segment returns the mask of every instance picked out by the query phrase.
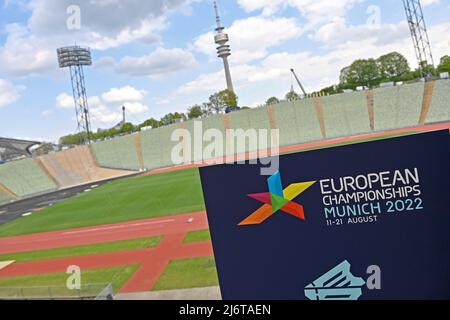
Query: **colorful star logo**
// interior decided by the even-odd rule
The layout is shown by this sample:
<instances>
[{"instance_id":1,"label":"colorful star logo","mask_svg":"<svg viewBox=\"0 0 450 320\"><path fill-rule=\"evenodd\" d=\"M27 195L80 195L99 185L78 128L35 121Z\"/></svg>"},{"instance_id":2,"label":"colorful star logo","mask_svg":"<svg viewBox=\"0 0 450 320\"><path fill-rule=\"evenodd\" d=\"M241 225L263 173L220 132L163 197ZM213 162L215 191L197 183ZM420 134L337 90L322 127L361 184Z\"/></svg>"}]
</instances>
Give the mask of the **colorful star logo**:
<instances>
[{"instance_id":1,"label":"colorful star logo","mask_svg":"<svg viewBox=\"0 0 450 320\"><path fill-rule=\"evenodd\" d=\"M317 182L315 181L291 184L286 189L282 190L281 173L277 172L268 179L268 184L269 192L265 193L249 194L248 196L265 204L239 223L239 226L260 224L269 218L274 214L279 211L292 215L300 219L305 220L305 215L303 206L297 203L292 201L293 200Z\"/></svg>"}]
</instances>

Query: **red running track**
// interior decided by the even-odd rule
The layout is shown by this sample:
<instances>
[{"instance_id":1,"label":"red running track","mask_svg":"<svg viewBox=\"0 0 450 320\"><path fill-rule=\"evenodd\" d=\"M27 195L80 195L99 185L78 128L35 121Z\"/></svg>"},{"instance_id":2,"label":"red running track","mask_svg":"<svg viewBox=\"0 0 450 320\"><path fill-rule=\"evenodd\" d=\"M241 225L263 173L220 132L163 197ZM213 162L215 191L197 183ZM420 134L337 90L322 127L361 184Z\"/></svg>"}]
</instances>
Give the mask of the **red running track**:
<instances>
[{"instance_id":1,"label":"red running track","mask_svg":"<svg viewBox=\"0 0 450 320\"><path fill-rule=\"evenodd\" d=\"M205 212L198 212L186 214L119 223L82 228L61 230L57 231L35 234L11 237L0 238L0 254L23 252L49 249L92 244L140 238L173 234L208 229L207 217ZM193 219L191 223L187 223L189 219Z\"/></svg>"},{"instance_id":2,"label":"red running track","mask_svg":"<svg viewBox=\"0 0 450 320\"><path fill-rule=\"evenodd\" d=\"M65 272L69 266L76 265L85 270L139 264L139 268L121 289L120 292L141 292L151 290L160 276L171 260L213 256L213 251L211 241L187 244L182 243L187 232L208 229L206 214L201 212L170 217L144 220L85 228L74 229L0 239L1 251L7 253L48 249L121 240L151 236L158 236L163 235L161 242L154 248L75 257L17 263L12 264L0 271L0 278L5 278L34 275ZM187 221L193 219L191 223Z\"/></svg>"}]
</instances>

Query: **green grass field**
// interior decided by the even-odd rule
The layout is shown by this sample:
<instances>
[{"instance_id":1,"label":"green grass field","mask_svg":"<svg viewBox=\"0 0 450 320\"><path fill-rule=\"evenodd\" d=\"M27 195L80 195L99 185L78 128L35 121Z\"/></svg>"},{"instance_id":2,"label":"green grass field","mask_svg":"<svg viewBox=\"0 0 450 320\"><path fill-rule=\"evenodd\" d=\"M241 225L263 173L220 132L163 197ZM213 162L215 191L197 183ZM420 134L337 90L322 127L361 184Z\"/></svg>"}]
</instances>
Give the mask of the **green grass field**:
<instances>
[{"instance_id":1,"label":"green grass field","mask_svg":"<svg viewBox=\"0 0 450 320\"><path fill-rule=\"evenodd\" d=\"M183 243L188 244L186 243L191 243L207 241L211 240L210 231L208 230L201 230L199 231L194 231L187 233L184 239L183 238Z\"/></svg>"},{"instance_id":2,"label":"green grass field","mask_svg":"<svg viewBox=\"0 0 450 320\"><path fill-rule=\"evenodd\" d=\"M28 234L72 228L92 226L148 218L167 216L205 210L198 168L195 168L152 175L116 180L91 191L67 200L27 217L22 217L4 225L0 226L0 237Z\"/></svg>"},{"instance_id":3,"label":"green grass field","mask_svg":"<svg viewBox=\"0 0 450 320\"><path fill-rule=\"evenodd\" d=\"M46 287L52 286L60 288L53 294L60 296L71 295L71 292L65 288L68 276L66 273L53 273L53 274L8 278L0 278L0 295L5 295L8 291L14 292L13 290L9 290L6 288L15 288L17 287L24 288L25 294L27 294L27 288L34 287L45 287L40 290L43 296L48 296L48 290ZM117 267L102 269L97 269L82 271L81 274L81 283L82 287L88 284L103 284L112 283L114 291L117 292L133 274L137 269L139 265L133 265L129 266ZM36 294L37 289L32 290L30 288L29 291L34 291L33 294ZM73 296L77 294L76 292L72 292Z\"/></svg>"},{"instance_id":4,"label":"green grass field","mask_svg":"<svg viewBox=\"0 0 450 320\"><path fill-rule=\"evenodd\" d=\"M218 286L218 279L215 262L213 257L204 257L202 258L175 260L171 261L168 266L155 285L153 291L168 290L194 288L199 288L213 286Z\"/></svg>"},{"instance_id":5,"label":"green grass field","mask_svg":"<svg viewBox=\"0 0 450 320\"><path fill-rule=\"evenodd\" d=\"M91 245L87 245L46 250L26 252L8 254L0 255L0 261L4 261L27 262L32 261L54 259L59 258L108 253L123 251L135 250L155 247L163 237L151 237L149 238L133 239L129 240L110 242L102 243Z\"/></svg>"}]
</instances>

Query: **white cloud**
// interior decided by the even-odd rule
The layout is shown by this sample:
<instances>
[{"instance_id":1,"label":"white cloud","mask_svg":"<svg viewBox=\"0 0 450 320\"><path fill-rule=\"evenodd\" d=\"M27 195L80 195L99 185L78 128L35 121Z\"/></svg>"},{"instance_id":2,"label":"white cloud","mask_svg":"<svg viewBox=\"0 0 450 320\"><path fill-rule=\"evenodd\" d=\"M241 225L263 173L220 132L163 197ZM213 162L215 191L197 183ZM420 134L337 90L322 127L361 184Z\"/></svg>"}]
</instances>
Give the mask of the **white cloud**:
<instances>
[{"instance_id":1,"label":"white cloud","mask_svg":"<svg viewBox=\"0 0 450 320\"><path fill-rule=\"evenodd\" d=\"M149 110L148 106L138 102L132 103L128 102L124 104L124 105L126 109L126 112L133 114L137 114L145 112Z\"/></svg>"},{"instance_id":2,"label":"white cloud","mask_svg":"<svg viewBox=\"0 0 450 320\"><path fill-rule=\"evenodd\" d=\"M177 12L184 12L189 11L189 7L194 0L154 0L150 1L132 0L123 1L119 0L94 0L90 1L74 0L30 0L25 9L30 11L30 18L26 23L6 25L5 36L6 40L0 47L0 76L18 77L48 74L57 71L56 54L56 48L67 45L67 40L85 45L98 50L104 50L121 46L137 41L147 44L161 42L160 33L168 27L168 17ZM70 5L78 5L81 10L81 30L69 30L66 23L69 16L66 11Z\"/></svg>"},{"instance_id":3,"label":"white cloud","mask_svg":"<svg viewBox=\"0 0 450 320\"><path fill-rule=\"evenodd\" d=\"M98 123L100 127L113 125L119 122L121 118L121 113L112 111L109 109L104 105L100 105L90 109L91 122L96 122Z\"/></svg>"},{"instance_id":4,"label":"white cloud","mask_svg":"<svg viewBox=\"0 0 450 320\"><path fill-rule=\"evenodd\" d=\"M319 22L328 21L337 16L344 16L346 12L356 4L365 1L363 0L341 0L337 1L323 0L238 0L238 4L245 10L248 12L252 12L258 10L263 10L263 15L271 15L288 6L296 9L308 20L308 24L314 25Z\"/></svg>"},{"instance_id":5,"label":"white cloud","mask_svg":"<svg viewBox=\"0 0 450 320\"><path fill-rule=\"evenodd\" d=\"M42 38L38 38L32 35L28 29L18 24L11 24L6 26L6 40L3 46L0 46L0 75L4 74L11 77L17 77L38 75L53 69L57 69L56 55L55 50L50 50L51 46L47 40Z\"/></svg>"},{"instance_id":6,"label":"white cloud","mask_svg":"<svg viewBox=\"0 0 450 320\"><path fill-rule=\"evenodd\" d=\"M328 47L333 47L345 43L355 43L367 40L371 40L380 45L384 45L390 43L394 43L395 41L409 37L410 33L406 20L396 24L383 24L378 26L369 24L353 25L348 25L346 19L341 17L337 17L328 23L321 26L311 37L313 39L322 43Z\"/></svg>"},{"instance_id":7,"label":"white cloud","mask_svg":"<svg viewBox=\"0 0 450 320\"><path fill-rule=\"evenodd\" d=\"M135 76L149 76L162 75L194 67L197 63L193 55L188 51L179 48L171 49L159 48L149 54L137 57L126 56L118 62L113 62L114 69L119 73ZM104 57L103 63L112 63L112 60L106 61Z\"/></svg>"},{"instance_id":8,"label":"white cloud","mask_svg":"<svg viewBox=\"0 0 450 320\"><path fill-rule=\"evenodd\" d=\"M56 104L57 108L66 109L74 108L74 101L73 96L66 93L60 93L56 98Z\"/></svg>"},{"instance_id":9,"label":"white cloud","mask_svg":"<svg viewBox=\"0 0 450 320\"><path fill-rule=\"evenodd\" d=\"M122 106L125 106L128 114L139 114L148 111L150 108L141 101L146 97L147 92L143 90L139 90L131 86L125 86L120 88L113 88L104 93L99 96L92 96L88 97L88 103L90 111L91 121L98 127L106 128L116 124L122 119ZM66 93L62 93L56 97L56 104L58 108L65 109L73 109L74 107L73 97ZM50 111L46 111L42 114L45 116L50 115Z\"/></svg>"},{"instance_id":10,"label":"white cloud","mask_svg":"<svg viewBox=\"0 0 450 320\"><path fill-rule=\"evenodd\" d=\"M134 0L123 1L119 0L94 0L90 1L76 0L31 0L30 5L32 13L28 23L33 33L43 36L62 36L70 34L71 37L76 37L86 43L93 48L102 50L118 46L135 41L142 41L148 43L153 43L159 41L159 32L167 28L167 19L169 15L178 10L182 10L191 4L192 0L154 0L150 1ZM80 9L81 29L74 33L66 27L70 14L67 14L67 7L77 5Z\"/></svg>"},{"instance_id":11,"label":"white cloud","mask_svg":"<svg viewBox=\"0 0 450 320\"><path fill-rule=\"evenodd\" d=\"M230 43L232 51L231 61L235 63L245 63L265 57L268 53L268 49L279 45L288 40L301 36L302 32L295 18L275 18L258 16L240 20L236 20L226 31L230 37ZM211 58L216 57L216 46L214 43L214 32L209 32L199 36L194 43L196 51L206 54Z\"/></svg>"},{"instance_id":12,"label":"white cloud","mask_svg":"<svg viewBox=\"0 0 450 320\"><path fill-rule=\"evenodd\" d=\"M19 86L15 85L9 81L8 80L0 79L0 108L7 106L14 103L20 99L21 95L21 92L26 89L25 88L24 86Z\"/></svg>"},{"instance_id":13,"label":"white cloud","mask_svg":"<svg viewBox=\"0 0 450 320\"><path fill-rule=\"evenodd\" d=\"M106 92L102 94L102 99L107 103L119 103L129 101L139 101L143 100L147 92L143 90L139 90L131 86L127 86L120 88L113 88Z\"/></svg>"},{"instance_id":14,"label":"white cloud","mask_svg":"<svg viewBox=\"0 0 450 320\"><path fill-rule=\"evenodd\" d=\"M423 7L429 6L432 5L440 4L441 2L441 0L421 0L421 3Z\"/></svg>"}]
</instances>

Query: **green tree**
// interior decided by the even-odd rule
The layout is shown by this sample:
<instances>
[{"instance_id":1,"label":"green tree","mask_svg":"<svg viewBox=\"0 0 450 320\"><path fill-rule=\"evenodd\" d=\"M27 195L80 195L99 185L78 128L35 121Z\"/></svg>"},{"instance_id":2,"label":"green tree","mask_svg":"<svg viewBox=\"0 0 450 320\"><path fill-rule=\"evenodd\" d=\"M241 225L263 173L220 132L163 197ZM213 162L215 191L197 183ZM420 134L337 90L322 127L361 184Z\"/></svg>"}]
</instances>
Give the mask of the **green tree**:
<instances>
[{"instance_id":1,"label":"green tree","mask_svg":"<svg viewBox=\"0 0 450 320\"><path fill-rule=\"evenodd\" d=\"M153 118L149 118L151 119L148 119L138 126L141 128L148 127L154 128L157 128L161 126L161 122Z\"/></svg>"},{"instance_id":2,"label":"green tree","mask_svg":"<svg viewBox=\"0 0 450 320\"><path fill-rule=\"evenodd\" d=\"M170 113L161 118L161 121L163 125L169 125L174 123L180 120L186 120L186 115L182 113L174 112L176 113Z\"/></svg>"},{"instance_id":3,"label":"green tree","mask_svg":"<svg viewBox=\"0 0 450 320\"><path fill-rule=\"evenodd\" d=\"M300 99L300 96L294 91L292 90L288 92L285 97L286 99L287 100L291 102L296 101Z\"/></svg>"},{"instance_id":4,"label":"green tree","mask_svg":"<svg viewBox=\"0 0 450 320\"><path fill-rule=\"evenodd\" d=\"M202 104L202 107L201 105L203 115L208 116L212 115L214 112L210 103L208 102L206 102Z\"/></svg>"},{"instance_id":5,"label":"green tree","mask_svg":"<svg viewBox=\"0 0 450 320\"><path fill-rule=\"evenodd\" d=\"M445 72L449 72L450 74L450 56L446 55L440 59L440 63L437 69L439 73Z\"/></svg>"},{"instance_id":6,"label":"green tree","mask_svg":"<svg viewBox=\"0 0 450 320\"><path fill-rule=\"evenodd\" d=\"M59 144L64 146L77 145L81 145L83 142L86 135L86 133L78 133L76 134L71 134L61 137L59 141Z\"/></svg>"},{"instance_id":7,"label":"green tree","mask_svg":"<svg viewBox=\"0 0 450 320\"><path fill-rule=\"evenodd\" d=\"M382 56L377 59L377 64L378 62L380 76L385 80L391 80L392 78L399 77L411 71L410 70L409 64L407 60L404 56L397 52L392 52Z\"/></svg>"},{"instance_id":8,"label":"green tree","mask_svg":"<svg viewBox=\"0 0 450 320\"><path fill-rule=\"evenodd\" d=\"M375 59L371 59L363 60L365 59L360 59L353 62L350 66L348 73L348 84L353 85L372 85L376 80L380 78L380 71L378 63Z\"/></svg>"},{"instance_id":9,"label":"green tree","mask_svg":"<svg viewBox=\"0 0 450 320\"><path fill-rule=\"evenodd\" d=\"M134 125L131 123L127 123L123 124L120 130L121 133L131 133L136 130L135 129Z\"/></svg>"},{"instance_id":10,"label":"green tree","mask_svg":"<svg viewBox=\"0 0 450 320\"><path fill-rule=\"evenodd\" d=\"M280 102L278 98L274 97L269 98L266 102L266 105L269 106L278 104Z\"/></svg>"},{"instance_id":11,"label":"green tree","mask_svg":"<svg viewBox=\"0 0 450 320\"><path fill-rule=\"evenodd\" d=\"M213 113L219 114L219 113L223 112L226 107L227 106L222 98L219 93L215 93L209 97L209 101L208 104L210 112Z\"/></svg>"},{"instance_id":12,"label":"green tree","mask_svg":"<svg viewBox=\"0 0 450 320\"><path fill-rule=\"evenodd\" d=\"M203 111L201 106L199 105L195 105L188 109L187 117L190 119L195 119L199 118L203 115Z\"/></svg>"},{"instance_id":13,"label":"green tree","mask_svg":"<svg viewBox=\"0 0 450 320\"><path fill-rule=\"evenodd\" d=\"M237 109L238 105L238 98L236 94L232 91L228 89L226 89L224 90L219 92L218 95L219 99L221 100L223 105L232 109Z\"/></svg>"}]
</instances>

